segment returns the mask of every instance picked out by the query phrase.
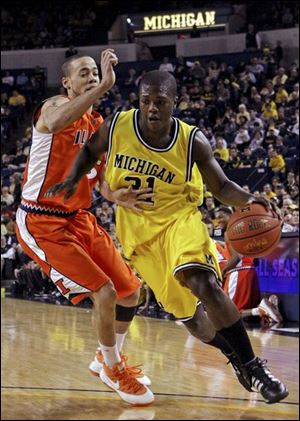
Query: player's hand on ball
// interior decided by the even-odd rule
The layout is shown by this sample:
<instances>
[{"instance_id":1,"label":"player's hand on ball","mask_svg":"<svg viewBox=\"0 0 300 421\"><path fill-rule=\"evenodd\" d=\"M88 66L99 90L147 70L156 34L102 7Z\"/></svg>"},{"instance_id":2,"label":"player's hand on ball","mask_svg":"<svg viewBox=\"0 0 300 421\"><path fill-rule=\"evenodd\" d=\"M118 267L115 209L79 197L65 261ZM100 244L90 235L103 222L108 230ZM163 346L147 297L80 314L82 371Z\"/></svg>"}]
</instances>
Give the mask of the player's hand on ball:
<instances>
[{"instance_id":1,"label":"player's hand on ball","mask_svg":"<svg viewBox=\"0 0 300 421\"><path fill-rule=\"evenodd\" d=\"M278 218L280 220L282 220L282 215L280 210L274 203L263 197L254 197L256 198L252 198L246 203L249 204L254 203L258 203L262 205L268 210L270 210L271 209Z\"/></svg>"}]
</instances>

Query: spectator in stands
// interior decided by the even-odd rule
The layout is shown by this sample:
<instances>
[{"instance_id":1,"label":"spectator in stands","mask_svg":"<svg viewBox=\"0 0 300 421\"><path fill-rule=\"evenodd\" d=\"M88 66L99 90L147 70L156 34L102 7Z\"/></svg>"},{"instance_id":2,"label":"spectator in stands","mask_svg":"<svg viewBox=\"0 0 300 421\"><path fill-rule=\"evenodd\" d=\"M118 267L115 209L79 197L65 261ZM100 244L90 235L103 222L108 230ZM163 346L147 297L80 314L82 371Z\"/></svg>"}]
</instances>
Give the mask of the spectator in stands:
<instances>
[{"instance_id":1,"label":"spectator in stands","mask_svg":"<svg viewBox=\"0 0 300 421\"><path fill-rule=\"evenodd\" d=\"M288 101L288 98L289 96L287 92L284 87L284 85L279 85L278 88L278 90L275 97L275 102L277 106L278 106L282 105Z\"/></svg>"},{"instance_id":2,"label":"spectator in stands","mask_svg":"<svg viewBox=\"0 0 300 421\"><path fill-rule=\"evenodd\" d=\"M201 65L200 61L196 60L190 69L190 73L193 77L195 79L199 81L202 81L206 76L206 72L205 68Z\"/></svg>"},{"instance_id":3,"label":"spectator in stands","mask_svg":"<svg viewBox=\"0 0 300 421\"><path fill-rule=\"evenodd\" d=\"M234 142L237 146L238 150L242 151L244 148L244 147L249 145L250 141L250 137L248 131L245 126L241 126L243 127L240 127L236 136L235 137Z\"/></svg>"},{"instance_id":4,"label":"spectator in stands","mask_svg":"<svg viewBox=\"0 0 300 421\"><path fill-rule=\"evenodd\" d=\"M274 50L274 58L276 63L278 67L281 65L281 62L283 58L283 54L282 41L278 40L277 41L276 48Z\"/></svg>"},{"instance_id":5,"label":"spectator in stands","mask_svg":"<svg viewBox=\"0 0 300 421\"><path fill-rule=\"evenodd\" d=\"M242 118L246 119L246 122L249 122L250 120L250 114L247 110L246 106L244 104L240 104L238 108L239 112L238 112L236 120L238 125L242 125L245 120L242 120Z\"/></svg>"},{"instance_id":6,"label":"spectator in stands","mask_svg":"<svg viewBox=\"0 0 300 421\"><path fill-rule=\"evenodd\" d=\"M124 87L128 87L132 89L136 88L136 70L134 68L130 68L128 71L128 75L124 82Z\"/></svg>"},{"instance_id":7,"label":"spectator in stands","mask_svg":"<svg viewBox=\"0 0 300 421\"><path fill-rule=\"evenodd\" d=\"M153 58L150 47L149 46L145 41L143 41L139 38L135 38L135 41L137 53L137 60L141 61L146 60L153 60Z\"/></svg>"},{"instance_id":8,"label":"spectator in stands","mask_svg":"<svg viewBox=\"0 0 300 421\"><path fill-rule=\"evenodd\" d=\"M288 77L286 73L285 72L285 68L283 67L279 67L272 81L273 85L276 86L276 85L279 86L284 85L288 79Z\"/></svg>"},{"instance_id":9,"label":"spectator in stands","mask_svg":"<svg viewBox=\"0 0 300 421\"><path fill-rule=\"evenodd\" d=\"M248 30L246 34L245 41L245 45L247 53L248 52L255 51L261 48L261 39L260 35L256 32L253 24L249 24L248 26Z\"/></svg>"},{"instance_id":10,"label":"spectator in stands","mask_svg":"<svg viewBox=\"0 0 300 421\"><path fill-rule=\"evenodd\" d=\"M269 165L274 173L284 173L285 171L285 161L282 155L278 153L276 149L270 151L269 156L270 160L269 161Z\"/></svg>"},{"instance_id":11,"label":"spectator in stands","mask_svg":"<svg viewBox=\"0 0 300 421\"><path fill-rule=\"evenodd\" d=\"M256 159L252 156L252 150L248 146L244 148L244 151L242 156L241 161L239 168L250 168L254 167L256 163Z\"/></svg>"},{"instance_id":12,"label":"spectator in stands","mask_svg":"<svg viewBox=\"0 0 300 421\"><path fill-rule=\"evenodd\" d=\"M265 193L268 200L270 200L277 195L275 193L272 189L271 185L268 183L263 186L263 190Z\"/></svg>"},{"instance_id":13,"label":"spectator in stands","mask_svg":"<svg viewBox=\"0 0 300 421\"><path fill-rule=\"evenodd\" d=\"M253 134L253 138L252 138L249 146L252 151L254 151L258 149L259 148L261 148L264 140L263 134L260 129L256 129Z\"/></svg>"},{"instance_id":14,"label":"spectator in stands","mask_svg":"<svg viewBox=\"0 0 300 421\"><path fill-rule=\"evenodd\" d=\"M6 239L5 235L1 235L1 278L4 279L13 279L14 275L13 274L15 258L15 246L13 245L8 245Z\"/></svg>"},{"instance_id":15,"label":"spectator in stands","mask_svg":"<svg viewBox=\"0 0 300 421\"><path fill-rule=\"evenodd\" d=\"M4 76L2 78L2 83L3 85L7 85L9 90L11 90L14 85L14 81L15 79L13 75L11 75L9 71L6 71ZM2 89L6 87L4 86L2 86Z\"/></svg>"},{"instance_id":16,"label":"spectator in stands","mask_svg":"<svg viewBox=\"0 0 300 421\"><path fill-rule=\"evenodd\" d=\"M169 58L168 57L164 57L162 62L159 67L159 70L162 71L167 71L171 73L173 73L174 69L173 64L169 62Z\"/></svg>"},{"instance_id":17,"label":"spectator in stands","mask_svg":"<svg viewBox=\"0 0 300 421\"><path fill-rule=\"evenodd\" d=\"M183 56L179 56L176 60L174 72L174 76L179 84L181 80L182 82L186 77L188 72L188 68L186 64L185 60Z\"/></svg>"},{"instance_id":18,"label":"spectator in stands","mask_svg":"<svg viewBox=\"0 0 300 421\"><path fill-rule=\"evenodd\" d=\"M216 147L214 150L214 154L215 152L219 153L220 157L223 161L227 162L229 158L229 151L226 146L225 141L221 135L217 135L216 138Z\"/></svg>"},{"instance_id":19,"label":"spectator in stands","mask_svg":"<svg viewBox=\"0 0 300 421\"><path fill-rule=\"evenodd\" d=\"M286 190L289 193L291 193L291 189L296 186L299 187L296 181L295 173L291 171L289 171L287 175L287 178L285 182L284 183Z\"/></svg>"},{"instance_id":20,"label":"spectator in stands","mask_svg":"<svg viewBox=\"0 0 300 421\"><path fill-rule=\"evenodd\" d=\"M216 219L215 210L215 201L213 196L209 197L209 196L205 198L205 206L212 221Z\"/></svg>"},{"instance_id":21,"label":"spectator in stands","mask_svg":"<svg viewBox=\"0 0 300 421\"><path fill-rule=\"evenodd\" d=\"M230 168L238 168L240 165L241 161L239 152L236 146L237 145L231 145L230 149L229 150L229 158L227 163L227 167Z\"/></svg>"},{"instance_id":22,"label":"spectator in stands","mask_svg":"<svg viewBox=\"0 0 300 421\"><path fill-rule=\"evenodd\" d=\"M264 110L262 114L262 118L267 122L271 119L273 119L277 120L278 118L278 114L276 109L272 108L272 104L270 102L265 104Z\"/></svg>"},{"instance_id":23,"label":"spectator in stands","mask_svg":"<svg viewBox=\"0 0 300 421\"><path fill-rule=\"evenodd\" d=\"M24 96L20 94L17 90L13 90L12 94L13 95L9 97L8 103L11 111L11 117L12 119L17 121L17 124L19 120L24 120L25 108L26 104L26 100Z\"/></svg>"},{"instance_id":24,"label":"spectator in stands","mask_svg":"<svg viewBox=\"0 0 300 421\"><path fill-rule=\"evenodd\" d=\"M22 91L25 85L28 83L29 79L25 72L26 71L22 71L21 73L17 75L16 80L16 87L20 90Z\"/></svg>"},{"instance_id":25,"label":"spectator in stands","mask_svg":"<svg viewBox=\"0 0 300 421\"><path fill-rule=\"evenodd\" d=\"M8 205L6 206L11 206L14 202L14 198L12 194L9 192L9 188L7 187L2 187L1 194L1 204Z\"/></svg>"}]
</instances>

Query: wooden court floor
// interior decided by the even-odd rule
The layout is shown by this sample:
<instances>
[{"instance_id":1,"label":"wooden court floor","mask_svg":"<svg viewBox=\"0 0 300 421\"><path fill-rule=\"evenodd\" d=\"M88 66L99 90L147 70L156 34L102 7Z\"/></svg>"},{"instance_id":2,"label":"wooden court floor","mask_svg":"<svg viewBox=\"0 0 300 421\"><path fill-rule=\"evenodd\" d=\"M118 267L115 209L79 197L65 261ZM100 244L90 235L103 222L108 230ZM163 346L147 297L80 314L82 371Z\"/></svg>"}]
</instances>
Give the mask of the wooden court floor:
<instances>
[{"instance_id":1,"label":"wooden court floor","mask_svg":"<svg viewBox=\"0 0 300 421\"><path fill-rule=\"evenodd\" d=\"M1 348L1 420L8 420L163 420L200 420L205 419L230 420L299 420L298 338L283 336L267 331L254 330L249 333L256 352L260 357L268 359L268 364L276 376L280 377L288 386L290 394L283 402L273 405L266 405L257 394L248 392L242 388L220 352L201 343L190 336L183 327L172 321L147 318L136 316L124 345L130 362L135 364L144 363L144 371L152 378L152 389L157 399L150 407L136 408L128 406L113 392L88 372L88 364L94 356L96 341L91 325L91 310L4 298L1 300L2 339Z\"/></svg>"}]
</instances>

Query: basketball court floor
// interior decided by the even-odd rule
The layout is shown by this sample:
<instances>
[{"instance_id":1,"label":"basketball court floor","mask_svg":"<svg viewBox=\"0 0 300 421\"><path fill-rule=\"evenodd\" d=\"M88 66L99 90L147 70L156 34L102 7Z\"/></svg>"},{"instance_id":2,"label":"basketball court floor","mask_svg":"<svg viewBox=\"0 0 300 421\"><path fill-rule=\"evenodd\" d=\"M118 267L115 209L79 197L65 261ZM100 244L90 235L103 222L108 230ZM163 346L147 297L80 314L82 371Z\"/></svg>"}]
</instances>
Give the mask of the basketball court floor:
<instances>
[{"instance_id":1,"label":"basketball court floor","mask_svg":"<svg viewBox=\"0 0 300 421\"><path fill-rule=\"evenodd\" d=\"M144 371L152 378L152 390L157 398L151 406L139 408L129 406L99 380L89 374L88 368L97 344L91 325L91 310L88 309L3 298L1 314L2 325L1 360L1 420L177 420L199 420L203 419L232 420L299 420L299 392L298 337L280 335L277 331L253 329L249 332L255 351L261 358L266 359L274 374L285 382L290 392L289 396L279 404L267 405L257 393L249 393L240 386L232 370L221 353L191 337L184 328L173 321L136 316L125 343L125 350L131 364L143 364Z\"/></svg>"}]
</instances>

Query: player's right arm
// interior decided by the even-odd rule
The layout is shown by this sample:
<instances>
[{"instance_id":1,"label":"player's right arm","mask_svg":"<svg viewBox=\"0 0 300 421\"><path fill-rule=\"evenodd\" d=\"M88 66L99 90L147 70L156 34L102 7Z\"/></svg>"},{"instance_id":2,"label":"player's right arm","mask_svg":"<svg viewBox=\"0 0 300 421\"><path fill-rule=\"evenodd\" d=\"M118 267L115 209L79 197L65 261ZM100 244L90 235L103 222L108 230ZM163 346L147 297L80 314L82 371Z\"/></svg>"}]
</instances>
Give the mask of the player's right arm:
<instances>
[{"instance_id":1,"label":"player's right arm","mask_svg":"<svg viewBox=\"0 0 300 421\"><path fill-rule=\"evenodd\" d=\"M101 69L103 77L100 84L95 88L84 93L71 100L66 97L60 96L53 97L46 101L41 110L41 114L36 124L36 129L43 133L58 133L78 119L101 97L115 84L115 75L113 67L117 62L118 60L112 49L105 49L101 55Z\"/></svg>"}]
</instances>

